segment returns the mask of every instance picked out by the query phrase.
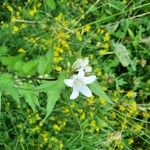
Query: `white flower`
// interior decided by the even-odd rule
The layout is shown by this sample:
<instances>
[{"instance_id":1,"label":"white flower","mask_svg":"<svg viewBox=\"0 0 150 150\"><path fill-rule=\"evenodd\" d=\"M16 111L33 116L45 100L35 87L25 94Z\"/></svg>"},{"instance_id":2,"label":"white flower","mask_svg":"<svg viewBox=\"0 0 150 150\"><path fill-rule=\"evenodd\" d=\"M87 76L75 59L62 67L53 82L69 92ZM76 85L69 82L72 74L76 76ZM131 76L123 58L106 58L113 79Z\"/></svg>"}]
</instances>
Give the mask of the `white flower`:
<instances>
[{"instance_id":1,"label":"white flower","mask_svg":"<svg viewBox=\"0 0 150 150\"><path fill-rule=\"evenodd\" d=\"M66 85L73 88L73 91L70 97L70 99L76 99L79 95L80 92L84 95L88 97L91 97L92 96L92 92L91 91L88 87L87 84L91 84L92 83L96 80L96 76L94 75L85 77L84 74L84 72L83 71L79 71L77 75L72 75L74 76L70 79L65 79L64 82Z\"/></svg>"},{"instance_id":2,"label":"white flower","mask_svg":"<svg viewBox=\"0 0 150 150\"><path fill-rule=\"evenodd\" d=\"M86 73L93 71L92 70L92 69L89 65L89 59L86 57L85 59L81 59L81 58L76 60L72 67L74 71L81 71L81 70L85 72Z\"/></svg>"}]
</instances>

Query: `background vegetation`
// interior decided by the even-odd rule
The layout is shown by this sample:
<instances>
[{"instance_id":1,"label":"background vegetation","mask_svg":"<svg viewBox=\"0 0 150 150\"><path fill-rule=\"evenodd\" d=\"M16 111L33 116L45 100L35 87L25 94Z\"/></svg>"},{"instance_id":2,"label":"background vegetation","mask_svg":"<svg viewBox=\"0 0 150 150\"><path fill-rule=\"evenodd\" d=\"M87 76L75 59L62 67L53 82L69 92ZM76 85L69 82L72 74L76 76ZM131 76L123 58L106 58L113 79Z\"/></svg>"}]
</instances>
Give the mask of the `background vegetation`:
<instances>
[{"instance_id":1,"label":"background vegetation","mask_svg":"<svg viewBox=\"0 0 150 150\"><path fill-rule=\"evenodd\" d=\"M41 149L46 150L50 149L55 150L100 150L98 149L107 150L121 149L130 150L134 149L139 150L149 150L150 144L150 104L149 100L150 96L150 55L149 51L150 45L150 16L150 3L145 0L43 0L1 0L0 3L0 149L3 150L24 150ZM93 74L95 74L100 85L96 84L92 89L94 93L92 98L87 98L81 95L74 101L69 100L71 90L65 86L63 80L69 77L70 73L70 68L76 59L83 57L88 57L93 68Z\"/></svg>"}]
</instances>

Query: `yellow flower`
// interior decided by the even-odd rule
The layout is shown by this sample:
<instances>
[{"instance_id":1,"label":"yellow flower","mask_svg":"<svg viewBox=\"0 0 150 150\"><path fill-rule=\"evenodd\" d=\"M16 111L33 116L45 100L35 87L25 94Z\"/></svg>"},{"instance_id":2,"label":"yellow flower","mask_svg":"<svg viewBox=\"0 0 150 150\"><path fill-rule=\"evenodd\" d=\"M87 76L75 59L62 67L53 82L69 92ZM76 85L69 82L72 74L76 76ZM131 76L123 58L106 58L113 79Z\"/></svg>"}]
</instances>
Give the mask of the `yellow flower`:
<instances>
[{"instance_id":1,"label":"yellow flower","mask_svg":"<svg viewBox=\"0 0 150 150\"><path fill-rule=\"evenodd\" d=\"M33 131L31 132L35 133L39 133L40 132L40 128L37 126L31 130Z\"/></svg>"},{"instance_id":2,"label":"yellow flower","mask_svg":"<svg viewBox=\"0 0 150 150\"><path fill-rule=\"evenodd\" d=\"M106 100L103 98L99 98L99 102L101 105L105 105L106 104Z\"/></svg>"},{"instance_id":3,"label":"yellow flower","mask_svg":"<svg viewBox=\"0 0 150 150\"><path fill-rule=\"evenodd\" d=\"M61 150L63 149L64 145L63 143L60 143L59 147L60 149Z\"/></svg>"},{"instance_id":4,"label":"yellow flower","mask_svg":"<svg viewBox=\"0 0 150 150\"><path fill-rule=\"evenodd\" d=\"M62 71L62 67L61 66L57 66L56 65L55 70L59 72Z\"/></svg>"},{"instance_id":5,"label":"yellow flower","mask_svg":"<svg viewBox=\"0 0 150 150\"><path fill-rule=\"evenodd\" d=\"M132 102L129 106L129 109L128 109L131 114L137 111L137 106L136 102Z\"/></svg>"},{"instance_id":6,"label":"yellow flower","mask_svg":"<svg viewBox=\"0 0 150 150\"><path fill-rule=\"evenodd\" d=\"M136 96L136 93L131 90L129 91L128 91L126 95L128 98L132 98Z\"/></svg>"},{"instance_id":7,"label":"yellow flower","mask_svg":"<svg viewBox=\"0 0 150 150\"><path fill-rule=\"evenodd\" d=\"M94 104L95 102L94 96L92 96L92 97L87 99L87 105L90 106Z\"/></svg>"},{"instance_id":8,"label":"yellow flower","mask_svg":"<svg viewBox=\"0 0 150 150\"><path fill-rule=\"evenodd\" d=\"M91 28L91 26L90 25L86 25L84 28L85 32L89 32Z\"/></svg>"},{"instance_id":9,"label":"yellow flower","mask_svg":"<svg viewBox=\"0 0 150 150\"><path fill-rule=\"evenodd\" d=\"M135 142L134 141L131 137L129 140L128 138L128 144L131 145L131 144Z\"/></svg>"},{"instance_id":10,"label":"yellow flower","mask_svg":"<svg viewBox=\"0 0 150 150\"><path fill-rule=\"evenodd\" d=\"M54 130L60 131L60 126L59 128L58 124L54 124L53 127Z\"/></svg>"},{"instance_id":11,"label":"yellow flower","mask_svg":"<svg viewBox=\"0 0 150 150\"><path fill-rule=\"evenodd\" d=\"M141 125L137 124L135 126L135 131L141 131L142 127Z\"/></svg>"},{"instance_id":12,"label":"yellow flower","mask_svg":"<svg viewBox=\"0 0 150 150\"><path fill-rule=\"evenodd\" d=\"M96 127L96 121L94 120L92 120L90 124L92 128L93 127Z\"/></svg>"},{"instance_id":13,"label":"yellow flower","mask_svg":"<svg viewBox=\"0 0 150 150\"><path fill-rule=\"evenodd\" d=\"M13 33L19 32L20 29L16 26L14 26L13 29Z\"/></svg>"},{"instance_id":14,"label":"yellow flower","mask_svg":"<svg viewBox=\"0 0 150 150\"><path fill-rule=\"evenodd\" d=\"M143 117L148 119L149 117L150 119L150 114L147 112L142 112Z\"/></svg>"},{"instance_id":15,"label":"yellow flower","mask_svg":"<svg viewBox=\"0 0 150 150\"><path fill-rule=\"evenodd\" d=\"M16 21L16 17L14 16L12 16L11 21L14 22Z\"/></svg>"},{"instance_id":16,"label":"yellow flower","mask_svg":"<svg viewBox=\"0 0 150 150\"><path fill-rule=\"evenodd\" d=\"M78 31L76 31L76 38L80 41L82 41L82 37L80 32Z\"/></svg>"},{"instance_id":17,"label":"yellow flower","mask_svg":"<svg viewBox=\"0 0 150 150\"><path fill-rule=\"evenodd\" d=\"M107 49L109 48L109 44L107 43L106 43L102 46Z\"/></svg>"},{"instance_id":18,"label":"yellow flower","mask_svg":"<svg viewBox=\"0 0 150 150\"><path fill-rule=\"evenodd\" d=\"M83 112L80 117L81 120L85 120L85 112Z\"/></svg>"},{"instance_id":19,"label":"yellow flower","mask_svg":"<svg viewBox=\"0 0 150 150\"><path fill-rule=\"evenodd\" d=\"M110 36L109 33L105 33L104 37L104 41L107 42L110 40Z\"/></svg>"},{"instance_id":20,"label":"yellow flower","mask_svg":"<svg viewBox=\"0 0 150 150\"><path fill-rule=\"evenodd\" d=\"M116 118L116 115L113 111L111 115L113 117L111 118Z\"/></svg>"},{"instance_id":21,"label":"yellow flower","mask_svg":"<svg viewBox=\"0 0 150 150\"><path fill-rule=\"evenodd\" d=\"M123 112L124 111L127 109L122 105L120 105L119 108L119 110Z\"/></svg>"},{"instance_id":22,"label":"yellow flower","mask_svg":"<svg viewBox=\"0 0 150 150\"><path fill-rule=\"evenodd\" d=\"M12 7L8 5L7 8L10 12L13 12L13 8Z\"/></svg>"},{"instance_id":23,"label":"yellow flower","mask_svg":"<svg viewBox=\"0 0 150 150\"><path fill-rule=\"evenodd\" d=\"M97 76L101 76L102 74L101 69L97 68L96 69L95 71Z\"/></svg>"},{"instance_id":24,"label":"yellow flower","mask_svg":"<svg viewBox=\"0 0 150 150\"><path fill-rule=\"evenodd\" d=\"M65 114L69 112L69 110L70 109L66 108L63 110L63 114L64 112Z\"/></svg>"},{"instance_id":25,"label":"yellow flower","mask_svg":"<svg viewBox=\"0 0 150 150\"><path fill-rule=\"evenodd\" d=\"M104 51L102 48L99 52L100 55L104 55L108 52L105 48Z\"/></svg>"},{"instance_id":26,"label":"yellow flower","mask_svg":"<svg viewBox=\"0 0 150 150\"><path fill-rule=\"evenodd\" d=\"M26 53L26 51L22 48L21 48L17 51L20 53Z\"/></svg>"},{"instance_id":27,"label":"yellow flower","mask_svg":"<svg viewBox=\"0 0 150 150\"><path fill-rule=\"evenodd\" d=\"M33 7L32 10L31 9L28 13L30 17L31 15L31 17L35 15L37 11L36 7Z\"/></svg>"}]
</instances>

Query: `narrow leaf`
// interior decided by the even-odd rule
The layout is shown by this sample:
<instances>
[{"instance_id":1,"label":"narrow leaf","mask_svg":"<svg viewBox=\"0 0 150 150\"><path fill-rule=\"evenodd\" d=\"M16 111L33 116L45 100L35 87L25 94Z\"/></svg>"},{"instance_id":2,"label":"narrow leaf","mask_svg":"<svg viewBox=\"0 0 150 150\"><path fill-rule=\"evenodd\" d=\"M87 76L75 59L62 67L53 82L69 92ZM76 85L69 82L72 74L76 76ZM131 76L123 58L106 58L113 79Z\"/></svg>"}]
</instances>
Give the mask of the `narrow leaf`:
<instances>
[{"instance_id":1,"label":"narrow leaf","mask_svg":"<svg viewBox=\"0 0 150 150\"><path fill-rule=\"evenodd\" d=\"M105 99L106 101L112 104L114 103L111 101L111 100L104 91L97 81L93 83L94 84L89 85L89 87L94 94Z\"/></svg>"},{"instance_id":2,"label":"narrow leaf","mask_svg":"<svg viewBox=\"0 0 150 150\"><path fill-rule=\"evenodd\" d=\"M125 67L127 67L131 62L131 60L129 56L129 52L127 50L125 46L120 43L116 44L115 45L115 53L118 58L119 59L121 64Z\"/></svg>"}]
</instances>

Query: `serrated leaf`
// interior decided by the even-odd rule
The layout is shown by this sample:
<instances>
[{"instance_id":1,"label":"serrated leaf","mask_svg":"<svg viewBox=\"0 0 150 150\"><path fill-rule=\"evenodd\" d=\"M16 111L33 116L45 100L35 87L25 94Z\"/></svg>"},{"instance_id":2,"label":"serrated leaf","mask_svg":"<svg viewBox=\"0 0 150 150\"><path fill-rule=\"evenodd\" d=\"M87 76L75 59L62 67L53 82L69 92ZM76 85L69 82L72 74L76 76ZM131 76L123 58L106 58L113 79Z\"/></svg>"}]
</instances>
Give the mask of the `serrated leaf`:
<instances>
[{"instance_id":1,"label":"serrated leaf","mask_svg":"<svg viewBox=\"0 0 150 150\"><path fill-rule=\"evenodd\" d=\"M53 50L51 49L47 52L46 56L40 57L38 61L39 61L38 64L38 73L40 74L44 74L49 72L50 71L51 71L53 59Z\"/></svg>"},{"instance_id":2,"label":"serrated leaf","mask_svg":"<svg viewBox=\"0 0 150 150\"><path fill-rule=\"evenodd\" d=\"M59 84L59 88L56 83L52 89L48 91L48 95L46 96L48 96L47 103L47 108L46 111L47 109L46 113L47 111L46 118L49 116L53 109L56 103L60 96L61 92L65 87L64 80L66 78L66 74L67 73L63 72L59 75L58 82ZM56 85L56 89L55 87Z\"/></svg>"},{"instance_id":3,"label":"serrated leaf","mask_svg":"<svg viewBox=\"0 0 150 150\"><path fill-rule=\"evenodd\" d=\"M120 61L121 64L125 67L127 67L131 62L131 60L128 52L126 48L123 44L119 43L114 45L115 47L115 51L114 51L116 55Z\"/></svg>"},{"instance_id":4,"label":"serrated leaf","mask_svg":"<svg viewBox=\"0 0 150 150\"><path fill-rule=\"evenodd\" d=\"M114 33L118 27L119 25L119 23L115 23L114 25L110 24L109 24L105 26L109 33Z\"/></svg>"},{"instance_id":5,"label":"serrated leaf","mask_svg":"<svg viewBox=\"0 0 150 150\"><path fill-rule=\"evenodd\" d=\"M106 101L112 104L114 103L111 101L111 100L104 91L98 82L97 81L89 85L89 87L94 94L105 99Z\"/></svg>"},{"instance_id":6,"label":"serrated leaf","mask_svg":"<svg viewBox=\"0 0 150 150\"><path fill-rule=\"evenodd\" d=\"M18 90L15 86L14 82L12 78L9 74L1 74L0 77L0 91L5 93L5 92L10 94L18 103L19 101L19 95Z\"/></svg>"},{"instance_id":7,"label":"serrated leaf","mask_svg":"<svg viewBox=\"0 0 150 150\"><path fill-rule=\"evenodd\" d=\"M48 92L47 96L48 96L47 102L46 115L46 119L48 117L53 110L56 103L60 96L61 92L62 89L57 89L59 90L52 90Z\"/></svg>"},{"instance_id":8,"label":"serrated leaf","mask_svg":"<svg viewBox=\"0 0 150 150\"><path fill-rule=\"evenodd\" d=\"M38 73L43 75L45 72L48 64L47 60L43 57L41 57L40 59L39 57L38 69Z\"/></svg>"},{"instance_id":9,"label":"serrated leaf","mask_svg":"<svg viewBox=\"0 0 150 150\"><path fill-rule=\"evenodd\" d=\"M24 96L26 101L29 105L29 107L30 105L33 110L35 113L36 107L37 106L39 106L39 104L37 96L35 93L25 93Z\"/></svg>"},{"instance_id":10,"label":"serrated leaf","mask_svg":"<svg viewBox=\"0 0 150 150\"><path fill-rule=\"evenodd\" d=\"M7 66L8 70L15 70L14 67L15 63L23 58L23 55L19 55L17 56L13 56L5 57L1 57L0 60L2 64Z\"/></svg>"},{"instance_id":11,"label":"serrated leaf","mask_svg":"<svg viewBox=\"0 0 150 150\"><path fill-rule=\"evenodd\" d=\"M30 74L31 75L35 73L36 71L35 67L36 68L37 68L38 62L38 60L34 60L30 61L24 64L22 70L23 68L23 72L26 74Z\"/></svg>"},{"instance_id":12,"label":"serrated leaf","mask_svg":"<svg viewBox=\"0 0 150 150\"><path fill-rule=\"evenodd\" d=\"M34 112L36 110L36 106L39 106L39 103L38 98L39 92L32 90L32 89L36 88L34 86L27 83L25 83L19 87L19 91L20 95L24 97L25 99L25 100L33 110Z\"/></svg>"},{"instance_id":13,"label":"serrated leaf","mask_svg":"<svg viewBox=\"0 0 150 150\"><path fill-rule=\"evenodd\" d=\"M51 82L47 81L43 82L44 83L39 86L35 88L35 90L41 92L45 92L43 91L48 92L50 90L54 90L61 89L65 87L64 80L65 78L66 80L67 76L65 72L61 72L58 78L58 80L54 81L49 81Z\"/></svg>"}]
</instances>

